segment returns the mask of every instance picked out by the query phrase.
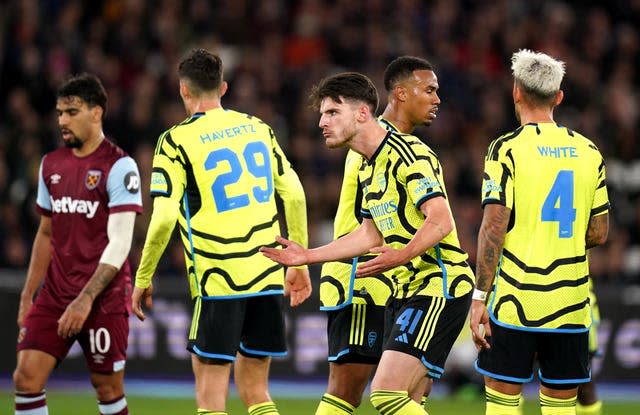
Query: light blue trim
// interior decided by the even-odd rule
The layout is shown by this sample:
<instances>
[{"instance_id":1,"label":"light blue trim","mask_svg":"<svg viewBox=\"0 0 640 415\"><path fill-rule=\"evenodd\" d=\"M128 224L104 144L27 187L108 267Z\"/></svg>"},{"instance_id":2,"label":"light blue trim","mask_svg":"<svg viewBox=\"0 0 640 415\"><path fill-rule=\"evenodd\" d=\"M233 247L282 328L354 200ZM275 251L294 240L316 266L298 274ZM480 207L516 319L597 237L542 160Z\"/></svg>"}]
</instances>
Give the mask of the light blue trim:
<instances>
[{"instance_id":1,"label":"light blue trim","mask_svg":"<svg viewBox=\"0 0 640 415\"><path fill-rule=\"evenodd\" d=\"M526 331L526 332L549 333L583 333L589 331L589 327L577 329L548 328L541 328L518 326L514 325L505 323L497 320L491 309L490 314L491 320L496 324L502 327L514 330Z\"/></svg>"},{"instance_id":2,"label":"light blue trim","mask_svg":"<svg viewBox=\"0 0 640 415\"><path fill-rule=\"evenodd\" d=\"M416 202L414 206L417 208L423 203L424 203L425 199L427 199L431 197L432 195L437 194L442 194L442 191L433 191L424 195Z\"/></svg>"},{"instance_id":3,"label":"light blue trim","mask_svg":"<svg viewBox=\"0 0 640 415\"><path fill-rule=\"evenodd\" d=\"M130 156L126 156L119 159L113 164L106 179L106 186L109 197L108 207L110 208L125 205L137 205L142 206L142 198L140 188L141 187L140 176L136 163ZM139 181L137 190L132 194L126 187L130 184L124 181L129 173L134 173L137 177Z\"/></svg>"},{"instance_id":4,"label":"light blue trim","mask_svg":"<svg viewBox=\"0 0 640 415\"><path fill-rule=\"evenodd\" d=\"M217 359L227 360L232 362L236 360L235 356L225 355L221 354L209 353L204 352L199 349L194 345L193 348L193 352L198 355L201 356L208 358Z\"/></svg>"},{"instance_id":5,"label":"light blue trim","mask_svg":"<svg viewBox=\"0 0 640 415\"><path fill-rule=\"evenodd\" d=\"M335 306L320 306L319 309L321 311L334 311L342 309L352 304L348 303L345 302Z\"/></svg>"},{"instance_id":6,"label":"light blue trim","mask_svg":"<svg viewBox=\"0 0 640 415\"><path fill-rule=\"evenodd\" d=\"M436 254L436 258L440 268L442 272L443 288L443 294L445 299L452 299L455 298L448 293L448 283L447 279L448 275L446 268L442 261L441 254L439 243L434 246Z\"/></svg>"},{"instance_id":7,"label":"light blue trim","mask_svg":"<svg viewBox=\"0 0 640 415\"><path fill-rule=\"evenodd\" d=\"M263 291L254 293L240 294L231 295L215 296L200 296L204 300L224 300L244 298L255 297L259 296L272 295L283 295L285 290L281 289L282 290L275 290Z\"/></svg>"},{"instance_id":8,"label":"light blue trim","mask_svg":"<svg viewBox=\"0 0 640 415\"><path fill-rule=\"evenodd\" d=\"M440 367L434 365L428 362L427 361L424 357L421 357L421 361L425 367L429 370L428 375L430 377L437 379L441 378L444 372L444 369Z\"/></svg>"},{"instance_id":9,"label":"light blue trim","mask_svg":"<svg viewBox=\"0 0 640 415\"><path fill-rule=\"evenodd\" d=\"M591 379L591 371L589 371L589 377L580 379L569 379L559 380L549 379L542 376L540 369L538 369L538 375L540 380L550 384L571 384L586 383L590 381Z\"/></svg>"},{"instance_id":10,"label":"light blue trim","mask_svg":"<svg viewBox=\"0 0 640 415\"><path fill-rule=\"evenodd\" d=\"M501 202L501 199L499 198L486 198L484 199L483 199L481 203L483 204L489 201L496 201Z\"/></svg>"},{"instance_id":11,"label":"light blue trim","mask_svg":"<svg viewBox=\"0 0 640 415\"><path fill-rule=\"evenodd\" d=\"M348 348L341 351L335 356L328 356L328 361L330 362L338 360L340 357L350 352L350 349Z\"/></svg>"},{"instance_id":12,"label":"light blue trim","mask_svg":"<svg viewBox=\"0 0 640 415\"><path fill-rule=\"evenodd\" d=\"M329 311L338 310L352 304L355 276L359 257L357 256L353 258L349 285L348 289L349 293L348 297L344 303L339 304L335 306L320 306L319 309L321 311Z\"/></svg>"},{"instance_id":13,"label":"light blue trim","mask_svg":"<svg viewBox=\"0 0 640 415\"><path fill-rule=\"evenodd\" d=\"M532 381L534 377L533 372L529 378L519 378L507 376L499 375L485 370L478 367L477 360L473 363L476 371L483 375L500 380L515 383L527 383Z\"/></svg>"},{"instance_id":14,"label":"light blue trim","mask_svg":"<svg viewBox=\"0 0 640 415\"><path fill-rule=\"evenodd\" d=\"M281 352L271 352L255 350L247 348L246 348L242 342L240 342L239 348L243 351L254 355L265 356L269 356L280 357L285 356L289 353L287 351Z\"/></svg>"},{"instance_id":15,"label":"light blue trim","mask_svg":"<svg viewBox=\"0 0 640 415\"><path fill-rule=\"evenodd\" d=\"M189 242L192 261L193 265L194 275L197 291L201 294L200 284L199 283L195 257L194 246L192 236L192 231L190 221L190 213L187 196L187 194L185 191L183 198L183 203L185 210L185 217L188 234L188 238Z\"/></svg>"},{"instance_id":16,"label":"light blue trim","mask_svg":"<svg viewBox=\"0 0 640 415\"><path fill-rule=\"evenodd\" d=\"M169 192L165 191L150 191L150 195L153 196L169 196L170 194Z\"/></svg>"},{"instance_id":17,"label":"light blue trim","mask_svg":"<svg viewBox=\"0 0 640 415\"><path fill-rule=\"evenodd\" d=\"M44 156L40 163L38 177L37 201L37 205L43 209L48 211L52 211L52 206L51 202L50 193L45 183L42 171L43 170Z\"/></svg>"}]
</instances>

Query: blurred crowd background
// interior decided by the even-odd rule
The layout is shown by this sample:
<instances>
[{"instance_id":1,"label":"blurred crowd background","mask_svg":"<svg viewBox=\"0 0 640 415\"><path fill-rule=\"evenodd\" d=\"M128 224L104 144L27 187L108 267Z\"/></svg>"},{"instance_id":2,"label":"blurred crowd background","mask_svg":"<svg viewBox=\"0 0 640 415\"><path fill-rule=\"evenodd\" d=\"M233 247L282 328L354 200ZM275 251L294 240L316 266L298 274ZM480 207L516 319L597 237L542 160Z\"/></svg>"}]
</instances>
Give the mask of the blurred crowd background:
<instances>
[{"instance_id":1,"label":"blurred crowd background","mask_svg":"<svg viewBox=\"0 0 640 415\"><path fill-rule=\"evenodd\" d=\"M424 57L435 65L442 103L437 118L430 128L421 127L415 132L439 154L461 243L475 263L476 238L482 214L479 191L486 148L492 139L517 127L511 96L510 56L514 51L525 47L548 53L567 62L564 103L555 111L555 120L593 139L605 156L612 209L609 243L591 251L592 274L605 284L640 283L640 146L639 125L640 1L446 0L210 0L91 0L2 0L0 4L0 268L19 268L28 266L31 245L39 220L34 208L40 157L61 144L55 109L55 90L69 75L89 70L102 78L110 98L104 132L138 161L144 186L145 213L138 220L131 260L137 266L152 205L148 192L152 155L158 134L186 117L178 92L177 65L186 50L201 46L222 55L230 88L222 103L226 107L256 115L272 126L307 191L311 246L330 241L343 170L344 150L327 150L317 125L318 115L308 107L309 88L323 77L337 71L356 70L373 78L381 95L380 113L387 101L381 78L386 64L403 53ZM159 272L184 276L182 249L176 238Z\"/></svg>"}]
</instances>

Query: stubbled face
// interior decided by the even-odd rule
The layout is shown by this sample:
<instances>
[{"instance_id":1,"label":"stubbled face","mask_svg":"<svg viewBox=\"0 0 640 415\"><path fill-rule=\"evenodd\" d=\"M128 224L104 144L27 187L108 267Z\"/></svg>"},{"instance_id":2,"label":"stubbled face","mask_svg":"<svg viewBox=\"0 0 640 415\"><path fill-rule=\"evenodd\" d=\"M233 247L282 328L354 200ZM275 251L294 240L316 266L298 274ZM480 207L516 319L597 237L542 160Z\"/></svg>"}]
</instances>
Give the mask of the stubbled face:
<instances>
[{"instance_id":1,"label":"stubbled face","mask_svg":"<svg viewBox=\"0 0 640 415\"><path fill-rule=\"evenodd\" d=\"M325 138L325 143L328 148L334 148L346 146L357 133L357 119L359 105L355 102L342 99L342 103L338 103L328 96L322 100L319 111L321 115L319 122L319 126L322 130L323 137Z\"/></svg>"},{"instance_id":2,"label":"stubbled face","mask_svg":"<svg viewBox=\"0 0 640 415\"><path fill-rule=\"evenodd\" d=\"M72 148L81 148L84 143L91 137L92 126L96 121L96 115L97 108L90 108L86 102L76 96L71 96L57 99L56 109L58 116L58 122L65 146Z\"/></svg>"},{"instance_id":3,"label":"stubbled face","mask_svg":"<svg viewBox=\"0 0 640 415\"><path fill-rule=\"evenodd\" d=\"M430 125L437 116L438 107L441 101L437 93L439 86L437 77L433 71L429 70L417 70L413 72L413 76L403 81L398 84L403 87L406 92L404 109L409 120L413 125Z\"/></svg>"}]
</instances>

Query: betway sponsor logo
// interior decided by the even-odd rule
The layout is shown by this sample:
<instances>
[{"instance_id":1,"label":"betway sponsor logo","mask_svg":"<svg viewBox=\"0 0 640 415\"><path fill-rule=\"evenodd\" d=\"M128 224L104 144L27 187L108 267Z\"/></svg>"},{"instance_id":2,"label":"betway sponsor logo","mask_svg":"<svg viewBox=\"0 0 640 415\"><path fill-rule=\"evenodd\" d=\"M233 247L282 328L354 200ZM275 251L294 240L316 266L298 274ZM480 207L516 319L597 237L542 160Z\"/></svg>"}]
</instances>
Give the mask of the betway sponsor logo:
<instances>
[{"instance_id":1,"label":"betway sponsor logo","mask_svg":"<svg viewBox=\"0 0 640 415\"><path fill-rule=\"evenodd\" d=\"M99 205L99 201L77 200L67 196L59 199L54 199L50 197L51 204L53 212L60 213L76 213L85 214L88 219L93 218Z\"/></svg>"}]
</instances>

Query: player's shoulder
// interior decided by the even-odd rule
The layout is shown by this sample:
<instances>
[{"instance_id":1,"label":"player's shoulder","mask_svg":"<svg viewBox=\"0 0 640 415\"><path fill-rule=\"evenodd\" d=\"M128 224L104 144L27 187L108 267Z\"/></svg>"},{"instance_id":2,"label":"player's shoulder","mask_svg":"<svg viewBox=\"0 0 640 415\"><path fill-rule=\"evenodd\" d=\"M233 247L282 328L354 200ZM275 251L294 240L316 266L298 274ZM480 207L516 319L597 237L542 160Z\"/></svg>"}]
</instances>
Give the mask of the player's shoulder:
<instances>
[{"instance_id":1,"label":"player's shoulder","mask_svg":"<svg viewBox=\"0 0 640 415\"><path fill-rule=\"evenodd\" d=\"M71 158L72 154L70 149L66 147L59 147L59 148L52 150L48 152L42 156L42 164L48 164L67 160Z\"/></svg>"},{"instance_id":2,"label":"player's shoulder","mask_svg":"<svg viewBox=\"0 0 640 415\"><path fill-rule=\"evenodd\" d=\"M596 144L590 139L577 131L565 126L559 125L558 124L558 128L566 130L566 134L571 137L571 139L577 143L577 144L585 147L599 153L599 150Z\"/></svg>"},{"instance_id":3,"label":"player's shoulder","mask_svg":"<svg viewBox=\"0 0 640 415\"><path fill-rule=\"evenodd\" d=\"M502 151L517 143L516 139L524 136L524 126L520 126L514 130L504 133L491 141L489 145L487 155L487 159L493 160L497 160L500 153Z\"/></svg>"},{"instance_id":4,"label":"player's shoulder","mask_svg":"<svg viewBox=\"0 0 640 415\"><path fill-rule=\"evenodd\" d=\"M105 153L117 160L118 159L130 156L123 149L110 139L104 139L104 149Z\"/></svg>"},{"instance_id":5,"label":"player's shoulder","mask_svg":"<svg viewBox=\"0 0 640 415\"><path fill-rule=\"evenodd\" d=\"M389 132L387 138L387 144L396 152L398 156L409 164L426 157L433 158L437 158L437 155L433 149L425 142L418 137L412 134L397 132Z\"/></svg>"}]
</instances>

